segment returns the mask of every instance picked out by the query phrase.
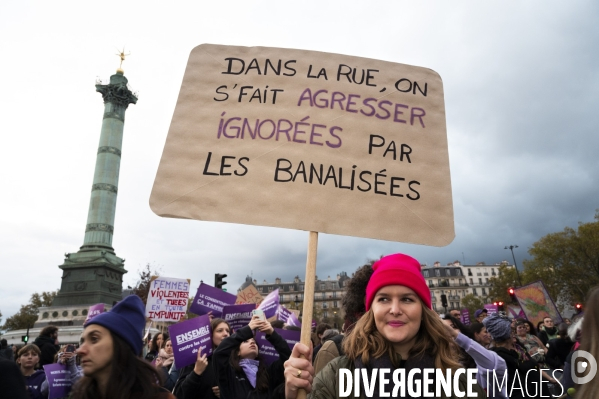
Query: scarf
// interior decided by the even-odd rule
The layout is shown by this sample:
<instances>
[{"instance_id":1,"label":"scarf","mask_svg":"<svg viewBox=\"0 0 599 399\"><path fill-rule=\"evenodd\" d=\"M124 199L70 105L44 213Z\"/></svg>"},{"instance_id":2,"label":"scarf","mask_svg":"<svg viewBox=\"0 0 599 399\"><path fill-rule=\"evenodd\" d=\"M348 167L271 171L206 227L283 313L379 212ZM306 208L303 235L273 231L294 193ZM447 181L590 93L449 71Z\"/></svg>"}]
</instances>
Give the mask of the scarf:
<instances>
[{"instance_id":1,"label":"scarf","mask_svg":"<svg viewBox=\"0 0 599 399\"><path fill-rule=\"evenodd\" d=\"M164 367L169 368L172 364L174 360L174 355L173 353L169 354L168 355L164 349L161 349L158 356L162 357L163 358L162 367Z\"/></svg>"},{"instance_id":2,"label":"scarf","mask_svg":"<svg viewBox=\"0 0 599 399\"><path fill-rule=\"evenodd\" d=\"M391 376L395 368L388 354L386 353L377 359L370 356L370 362L365 366L360 358L355 361L355 369L361 370L365 368L368 376L372 376L373 369L390 369L391 373L388 377L390 381L386 386L386 392L391 394L394 387ZM407 382L407 376L411 369L435 368L434 358L427 354L416 357L412 357L401 363L399 368L404 368ZM366 394L364 381L361 380L361 385L360 392L362 397L366 397L374 399L379 399L379 392L378 379L370 379L370 382L374 382L374 387L372 395ZM407 388L404 396L397 396L397 398L412 398ZM422 385L422 373L415 375L414 382L419 380ZM431 392L435 392L435 386L433 381L433 385L427 389ZM397 394L401 395L401 389ZM361 376L362 371L359 372ZM424 393L424 386L422 390Z\"/></svg>"},{"instance_id":3,"label":"scarf","mask_svg":"<svg viewBox=\"0 0 599 399\"><path fill-rule=\"evenodd\" d=\"M259 361L251 359L241 359L239 363L243 370L250 383L255 390L256 387L256 383Z\"/></svg>"}]
</instances>

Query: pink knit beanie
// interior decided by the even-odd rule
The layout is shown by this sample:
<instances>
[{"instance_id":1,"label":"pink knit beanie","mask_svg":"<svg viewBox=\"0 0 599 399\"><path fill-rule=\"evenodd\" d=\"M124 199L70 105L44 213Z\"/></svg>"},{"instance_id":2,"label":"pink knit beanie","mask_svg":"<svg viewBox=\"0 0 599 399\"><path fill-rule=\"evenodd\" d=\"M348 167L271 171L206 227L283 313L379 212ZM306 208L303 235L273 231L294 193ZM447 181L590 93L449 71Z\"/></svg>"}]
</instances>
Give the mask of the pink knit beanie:
<instances>
[{"instance_id":1,"label":"pink knit beanie","mask_svg":"<svg viewBox=\"0 0 599 399\"><path fill-rule=\"evenodd\" d=\"M378 290L386 286L393 285L400 285L405 286L413 290L420 298L427 307L431 309L431 296L430 291L422 275L420 262L410 256L402 254L394 254L383 257L373 265L373 273L370 278L366 290L366 297L365 302L366 312L370 309L373 300Z\"/></svg>"}]
</instances>

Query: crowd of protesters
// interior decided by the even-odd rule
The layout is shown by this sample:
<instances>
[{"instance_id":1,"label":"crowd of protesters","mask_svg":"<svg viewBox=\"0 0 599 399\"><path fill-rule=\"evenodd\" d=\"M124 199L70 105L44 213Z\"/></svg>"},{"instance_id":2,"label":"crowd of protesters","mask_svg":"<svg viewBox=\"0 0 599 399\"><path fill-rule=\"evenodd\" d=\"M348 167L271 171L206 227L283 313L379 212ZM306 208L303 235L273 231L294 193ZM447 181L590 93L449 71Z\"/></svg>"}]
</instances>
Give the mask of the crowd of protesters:
<instances>
[{"instance_id":1,"label":"crowd of protesters","mask_svg":"<svg viewBox=\"0 0 599 399\"><path fill-rule=\"evenodd\" d=\"M205 399L296 399L300 390L305 390L311 399L340 399L340 371L344 370L371 375L376 369L403 370L443 369L455 372L466 368L477 369L476 382L466 397L517 399L530 397L593 398L599 390L598 378L580 386L575 383L571 365L579 360L572 355L580 348L599 359L599 288L590 291L584 315L555 326L548 316L537 327L525 319L509 319L500 313L489 315L486 309L476 310L472 325L463 325L459 310L453 309L441 317L431 309L431 293L420 272L420 262L406 255L394 254L358 269L347 285L342 304L346 318L341 331L323 322L315 328L311 345L297 344L292 350L275 329L285 325L282 321L268 322L258 316L253 316L248 325L234 332L224 319L212 318L210 323L212 356L198 351L195 364L177 368L171 339L164 333L157 333L144 349L145 307L139 296L128 296L107 312L97 315L85 324L78 349L57 344L58 327L50 326L44 328L37 339L15 351L0 340L0 397L46 399L49 393L48 381L42 366L54 363L66 364L72 385L69 398ZM261 355L255 335L262 332L278 354L279 359L269 365ZM469 392L465 373L455 380L461 392ZM411 381L422 386L428 382L421 372ZM385 397L385 387L376 386L372 397ZM515 389L518 376L526 386ZM538 375L537 379L523 378L532 372ZM461 396L455 393L446 399Z\"/></svg>"}]
</instances>

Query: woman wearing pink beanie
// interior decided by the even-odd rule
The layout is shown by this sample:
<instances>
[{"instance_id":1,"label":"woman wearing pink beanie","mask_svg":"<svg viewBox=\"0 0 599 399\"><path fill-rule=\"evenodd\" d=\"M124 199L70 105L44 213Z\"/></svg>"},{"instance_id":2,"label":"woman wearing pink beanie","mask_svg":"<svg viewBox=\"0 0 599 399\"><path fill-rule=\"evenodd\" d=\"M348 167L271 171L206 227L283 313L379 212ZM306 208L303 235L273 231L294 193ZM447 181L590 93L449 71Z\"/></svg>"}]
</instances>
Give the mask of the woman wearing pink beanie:
<instances>
[{"instance_id":1,"label":"woman wearing pink beanie","mask_svg":"<svg viewBox=\"0 0 599 399\"><path fill-rule=\"evenodd\" d=\"M430 291L421 273L420 263L412 257L402 254L394 254L382 258L372 266L373 270L364 293L366 313L358 320L355 327L342 343L345 355L333 360L314 377L311 362L311 349L301 344L295 344L291 358L285 363L285 374L286 378L285 395L287 399L295 399L299 388L306 389L312 398L332 399L342 397L340 392L341 376L348 369L352 376L365 374L371 376L377 371L390 370L391 374L386 374L389 381L383 386L379 386L380 379L372 378L366 382L375 384L373 391L367 394L364 381L360 381L362 397L411 397L410 388L425 392L425 388L434 392L434 372L430 381L423 377L423 369L437 369L457 371L461 369L458 348L447 332L438 314L431 309L431 296ZM411 386L404 391L392 392L394 385L392 374L399 369L405 372L405 376L414 375ZM463 372L458 379L458 389L467 393L469 388L478 396L464 396L484 398L486 394L478 384L467 385L466 376ZM448 398L465 397L454 391L452 386L452 395ZM354 385L349 396L354 397Z\"/></svg>"}]
</instances>

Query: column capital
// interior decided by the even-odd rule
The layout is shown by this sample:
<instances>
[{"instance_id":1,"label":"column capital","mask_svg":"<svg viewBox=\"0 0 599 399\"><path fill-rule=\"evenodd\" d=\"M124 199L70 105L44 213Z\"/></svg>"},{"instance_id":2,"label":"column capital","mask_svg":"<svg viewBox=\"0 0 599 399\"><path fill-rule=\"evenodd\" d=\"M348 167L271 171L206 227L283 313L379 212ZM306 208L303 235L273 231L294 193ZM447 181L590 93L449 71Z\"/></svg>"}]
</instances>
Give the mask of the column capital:
<instances>
[{"instance_id":1,"label":"column capital","mask_svg":"<svg viewBox=\"0 0 599 399\"><path fill-rule=\"evenodd\" d=\"M96 91L101 93L103 97L104 103L109 102L113 104L127 109L128 105L132 103L135 104L138 99L129 88L127 79L121 74L118 73L111 76L109 84L96 84Z\"/></svg>"}]
</instances>

